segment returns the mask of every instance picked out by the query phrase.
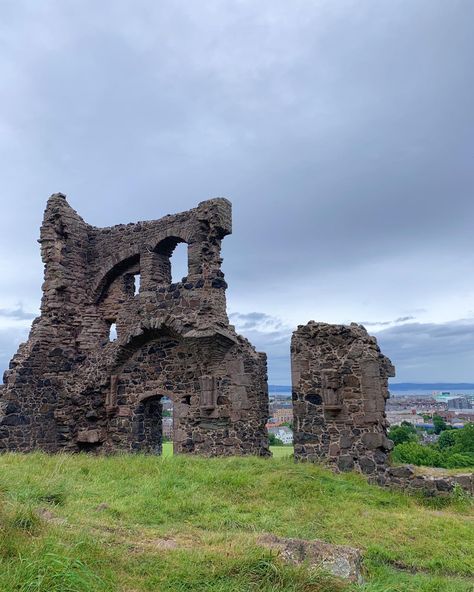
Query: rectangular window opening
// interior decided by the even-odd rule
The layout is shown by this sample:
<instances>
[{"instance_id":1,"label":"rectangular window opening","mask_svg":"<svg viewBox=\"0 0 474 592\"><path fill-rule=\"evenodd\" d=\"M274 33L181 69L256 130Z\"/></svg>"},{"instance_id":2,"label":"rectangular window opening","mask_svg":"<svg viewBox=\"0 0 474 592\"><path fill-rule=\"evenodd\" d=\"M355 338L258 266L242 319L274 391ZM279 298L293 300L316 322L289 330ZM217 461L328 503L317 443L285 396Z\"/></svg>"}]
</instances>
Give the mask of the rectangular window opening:
<instances>
[{"instance_id":1,"label":"rectangular window opening","mask_svg":"<svg viewBox=\"0 0 474 592\"><path fill-rule=\"evenodd\" d=\"M116 323L114 322L110 324L109 333L109 341L111 342L116 340L117 338L117 330Z\"/></svg>"},{"instance_id":2,"label":"rectangular window opening","mask_svg":"<svg viewBox=\"0 0 474 592\"><path fill-rule=\"evenodd\" d=\"M140 288L140 273L136 273L138 274L134 274L134 295L135 295L139 294Z\"/></svg>"}]
</instances>

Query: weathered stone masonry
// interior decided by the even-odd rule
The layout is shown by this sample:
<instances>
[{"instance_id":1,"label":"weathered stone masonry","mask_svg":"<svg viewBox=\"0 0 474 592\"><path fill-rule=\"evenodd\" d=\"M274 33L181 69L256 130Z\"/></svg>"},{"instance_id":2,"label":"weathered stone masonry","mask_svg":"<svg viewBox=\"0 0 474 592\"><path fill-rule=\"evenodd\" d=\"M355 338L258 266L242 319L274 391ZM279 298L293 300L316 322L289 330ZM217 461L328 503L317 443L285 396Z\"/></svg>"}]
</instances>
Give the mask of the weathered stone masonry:
<instances>
[{"instance_id":1,"label":"weathered stone masonry","mask_svg":"<svg viewBox=\"0 0 474 592\"><path fill-rule=\"evenodd\" d=\"M385 470L387 455L393 444L387 437L387 423L385 415L385 403L388 396L388 377L394 376L394 369L389 359L381 354L375 338L368 335L364 327L353 323L349 326L311 322L304 326L299 326L292 336L291 348L295 458L327 462L341 470L355 469L367 474L381 473Z\"/></svg>"},{"instance_id":2,"label":"weathered stone masonry","mask_svg":"<svg viewBox=\"0 0 474 592\"><path fill-rule=\"evenodd\" d=\"M76 450L160 452L161 446L161 397L166 395L174 401L174 451L210 455L250 454L269 455L265 425L268 415L268 398L265 354L257 353L248 341L235 333L227 318L225 292L227 286L221 268L221 241L231 230L231 204L223 198L201 202L196 209L154 221L100 228L91 227L71 208L62 194L54 194L48 201L40 236L41 252L45 267L41 316L34 321L28 341L21 345L4 376L4 385L0 392L0 450ZM187 243L189 274L179 283L171 284L170 257L179 242ZM116 325L117 339L110 341L109 334L112 325ZM137 274L140 278L140 290L136 293Z\"/></svg>"}]
</instances>

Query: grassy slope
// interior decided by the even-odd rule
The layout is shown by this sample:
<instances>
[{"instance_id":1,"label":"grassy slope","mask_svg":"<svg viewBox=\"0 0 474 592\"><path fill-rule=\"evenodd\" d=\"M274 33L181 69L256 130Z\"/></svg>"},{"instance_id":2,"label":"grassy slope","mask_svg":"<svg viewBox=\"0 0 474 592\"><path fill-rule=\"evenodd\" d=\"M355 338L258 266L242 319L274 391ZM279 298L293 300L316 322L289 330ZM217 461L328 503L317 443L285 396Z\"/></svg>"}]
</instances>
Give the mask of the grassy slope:
<instances>
[{"instance_id":1,"label":"grassy slope","mask_svg":"<svg viewBox=\"0 0 474 592\"><path fill-rule=\"evenodd\" d=\"M290 458L261 459L255 458L210 459L165 456L161 458L140 456L92 457L85 456L0 455L0 591L40 592L157 591L180 591L247 592L364 590L369 592L474 591L474 518L470 502L461 499L436 508L415 498L370 486L358 475L335 475L312 464L294 464ZM368 577L365 587L342 587L320 574L281 564L276 557L255 544L259 533L274 533L281 536L322 539L331 542L363 548Z\"/></svg>"}]
</instances>

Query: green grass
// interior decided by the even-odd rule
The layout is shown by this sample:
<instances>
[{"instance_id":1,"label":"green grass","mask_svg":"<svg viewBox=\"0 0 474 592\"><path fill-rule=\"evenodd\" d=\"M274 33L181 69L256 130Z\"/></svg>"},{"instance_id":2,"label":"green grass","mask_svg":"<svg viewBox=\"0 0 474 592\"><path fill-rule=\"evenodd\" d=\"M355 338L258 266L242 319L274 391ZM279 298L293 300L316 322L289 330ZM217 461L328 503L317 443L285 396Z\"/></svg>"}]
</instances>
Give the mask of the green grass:
<instances>
[{"instance_id":1,"label":"green grass","mask_svg":"<svg viewBox=\"0 0 474 592\"><path fill-rule=\"evenodd\" d=\"M290 458L293 454L293 446L271 446L270 448L274 458Z\"/></svg>"},{"instance_id":2,"label":"green grass","mask_svg":"<svg viewBox=\"0 0 474 592\"><path fill-rule=\"evenodd\" d=\"M293 456L293 446L271 446L270 448L272 452L274 458L285 458ZM173 455L173 446L172 442L164 442L163 444L162 455L165 457L169 457Z\"/></svg>"},{"instance_id":3,"label":"green grass","mask_svg":"<svg viewBox=\"0 0 474 592\"><path fill-rule=\"evenodd\" d=\"M368 485L362 477L354 474L335 475L325 469L308 463L295 464L287 455L292 447L279 447L283 457L270 459L248 458L209 459L171 455L171 446L166 444L163 457L131 456L93 457L84 455L6 454L0 457L0 592L127 592L156 591L183 592L200 591L223 592L334 592L341 590L376 592L472 592L474 588L474 514L470 500L427 501ZM261 548L256 541L262 533L321 540L360 547L365 556L366 583L361 586L343 584L303 566L284 565L275 554Z\"/></svg>"}]
</instances>

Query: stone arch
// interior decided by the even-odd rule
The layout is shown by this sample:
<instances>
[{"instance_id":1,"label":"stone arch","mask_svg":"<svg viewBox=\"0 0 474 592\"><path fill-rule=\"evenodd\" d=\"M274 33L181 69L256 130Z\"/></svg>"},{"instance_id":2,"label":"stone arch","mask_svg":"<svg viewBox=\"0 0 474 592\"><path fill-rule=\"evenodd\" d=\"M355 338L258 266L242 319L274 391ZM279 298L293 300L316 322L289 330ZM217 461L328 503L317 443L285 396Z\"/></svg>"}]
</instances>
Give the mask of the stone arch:
<instances>
[{"instance_id":1,"label":"stone arch","mask_svg":"<svg viewBox=\"0 0 474 592\"><path fill-rule=\"evenodd\" d=\"M140 253L135 250L131 250L129 251L121 252L110 258L102 265L100 270L97 275L98 278L95 282L92 289L92 299L94 303L99 303L104 297L108 288L114 280L128 270L140 264Z\"/></svg>"},{"instance_id":2,"label":"stone arch","mask_svg":"<svg viewBox=\"0 0 474 592\"><path fill-rule=\"evenodd\" d=\"M191 452L193 444L191 436L194 424L200 415L200 395L199 368L194 351L180 334L161 323L159 327L143 328L119 346L112 373L107 404L109 416L109 430L114 442L122 440L122 448L138 451L157 453L161 450L162 434L162 398L166 396L173 402L173 444L176 452Z\"/></svg>"},{"instance_id":3,"label":"stone arch","mask_svg":"<svg viewBox=\"0 0 474 592\"><path fill-rule=\"evenodd\" d=\"M152 250L153 264L153 276L156 280L156 283L160 285L168 285L172 283L172 256L177 246L181 244L186 244L189 250L189 241L177 235L170 235L160 240ZM186 278L189 274L189 252L187 253Z\"/></svg>"},{"instance_id":4,"label":"stone arch","mask_svg":"<svg viewBox=\"0 0 474 592\"><path fill-rule=\"evenodd\" d=\"M177 320L168 318L165 320L154 317L150 319L142 321L127 332L120 341L115 353L112 368L112 373L116 374L134 352L148 342L164 337L168 337L180 340L183 338L180 325Z\"/></svg>"},{"instance_id":5,"label":"stone arch","mask_svg":"<svg viewBox=\"0 0 474 592\"><path fill-rule=\"evenodd\" d=\"M188 241L180 236L171 235L162 239L158 242L154 248L154 250L156 253L165 255L171 257L172 254L177 245L181 243L188 243Z\"/></svg>"}]
</instances>

